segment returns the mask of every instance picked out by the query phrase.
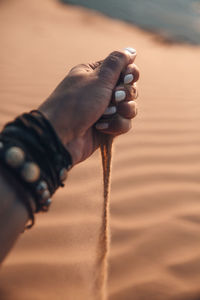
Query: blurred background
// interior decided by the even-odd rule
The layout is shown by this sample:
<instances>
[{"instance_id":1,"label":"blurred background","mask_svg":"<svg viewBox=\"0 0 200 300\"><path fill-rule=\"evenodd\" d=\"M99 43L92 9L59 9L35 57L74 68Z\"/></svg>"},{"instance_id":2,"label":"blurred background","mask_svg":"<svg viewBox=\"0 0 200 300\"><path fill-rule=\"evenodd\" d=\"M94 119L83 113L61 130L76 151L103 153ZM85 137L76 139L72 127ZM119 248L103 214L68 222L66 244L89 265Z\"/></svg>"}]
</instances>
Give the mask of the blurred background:
<instances>
[{"instance_id":1,"label":"blurred background","mask_svg":"<svg viewBox=\"0 0 200 300\"><path fill-rule=\"evenodd\" d=\"M125 0L121 1L117 0L61 0L64 3L68 3L76 5L80 5L103 13L111 17L123 20L129 22L149 31L155 32L167 40L183 42L189 42L193 44L200 44L200 0Z\"/></svg>"},{"instance_id":2,"label":"blurred background","mask_svg":"<svg viewBox=\"0 0 200 300\"><path fill-rule=\"evenodd\" d=\"M136 61L141 73L139 84L138 115L134 121L132 131L116 139L114 146L112 176L110 225L111 229L111 243L109 261L108 292L108 300L200 300L200 294L200 106L199 78L200 62L200 1L162 0L85 1L27 0L0 0L0 7L0 127L20 113L36 107L45 99L73 66L80 63L91 62L102 59L112 51L129 46L136 48L138 55ZM102 199L102 175L100 155L97 151L90 159L74 168L71 172L65 188L58 191L55 196L51 211L47 214L37 216L36 224L32 230L23 234L1 268L0 277L0 300L7 300L93 300L98 299L98 291L94 290L95 263L99 230L101 225Z\"/></svg>"}]
</instances>

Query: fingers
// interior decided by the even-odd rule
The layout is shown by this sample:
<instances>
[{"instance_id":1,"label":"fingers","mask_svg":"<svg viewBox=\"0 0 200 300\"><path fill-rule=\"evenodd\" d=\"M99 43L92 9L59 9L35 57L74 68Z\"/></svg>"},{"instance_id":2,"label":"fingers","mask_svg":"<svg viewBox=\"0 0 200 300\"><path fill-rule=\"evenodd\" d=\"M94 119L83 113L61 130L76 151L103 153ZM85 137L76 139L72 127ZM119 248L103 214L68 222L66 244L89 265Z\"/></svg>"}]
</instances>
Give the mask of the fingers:
<instances>
[{"instance_id":1,"label":"fingers","mask_svg":"<svg viewBox=\"0 0 200 300\"><path fill-rule=\"evenodd\" d=\"M123 102L118 105L117 110L118 114L125 118L130 119L134 118L137 114L137 103L134 101L130 101L128 102Z\"/></svg>"},{"instance_id":2,"label":"fingers","mask_svg":"<svg viewBox=\"0 0 200 300\"><path fill-rule=\"evenodd\" d=\"M101 122L98 122L95 127L96 127L97 130L102 132L102 133L114 135L119 135L128 132L131 128L131 120L123 117L117 114L113 118L106 121L107 120L101 120Z\"/></svg>"},{"instance_id":3,"label":"fingers","mask_svg":"<svg viewBox=\"0 0 200 300\"><path fill-rule=\"evenodd\" d=\"M139 78L139 71L136 65L130 63L122 73L118 82L121 82L115 89L113 93L112 100L109 106L105 111L103 115L96 125L96 129L104 133L115 135L118 135L127 132L131 127L131 119L137 115L137 104L133 100L137 98L138 94L137 85L136 87L136 82Z\"/></svg>"},{"instance_id":4,"label":"fingers","mask_svg":"<svg viewBox=\"0 0 200 300\"><path fill-rule=\"evenodd\" d=\"M131 124L130 123L132 118L134 118L137 114L137 105L135 101L131 101L127 102L123 102L117 107L112 105L107 108L102 117L97 123L95 126L96 128L97 129L103 132L116 135L121 134L126 132L131 128Z\"/></svg>"},{"instance_id":5,"label":"fingers","mask_svg":"<svg viewBox=\"0 0 200 300\"><path fill-rule=\"evenodd\" d=\"M126 69L122 72L121 77L121 82L123 82L125 84L132 84L137 81L138 81L139 77L139 71L138 67L134 64L129 64L131 65L128 65Z\"/></svg>"},{"instance_id":6,"label":"fingers","mask_svg":"<svg viewBox=\"0 0 200 300\"><path fill-rule=\"evenodd\" d=\"M112 96L112 102L116 104L122 101L129 101L137 98L138 96L138 90L136 85L136 81L138 81L139 77L139 71L138 67L134 64L129 64L126 69L122 72L116 88Z\"/></svg>"},{"instance_id":7,"label":"fingers","mask_svg":"<svg viewBox=\"0 0 200 300\"><path fill-rule=\"evenodd\" d=\"M111 121L116 114L116 113L122 116L122 117L130 119L135 117L137 113L137 103L134 101L131 101L127 102L121 102L118 106L110 105L105 111L101 119L99 119L103 121L102 122L108 121L109 123L109 118Z\"/></svg>"},{"instance_id":8,"label":"fingers","mask_svg":"<svg viewBox=\"0 0 200 300\"><path fill-rule=\"evenodd\" d=\"M123 101L130 101L136 99L137 99L138 95L138 90L136 85L134 82L134 85L121 85L117 86L113 93L112 97L112 101L111 102L116 105L117 105Z\"/></svg>"},{"instance_id":9,"label":"fingers","mask_svg":"<svg viewBox=\"0 0 200 300\"><path fill-rule=\"evenodd\" d=\"M132 64L136 56L136 52L134 49L130 48L126 48L126 50L122 51L115 51L110 54L101 64L97 70L100 81L101 80L105 83L109 84L112 89L116 84L119 79L121 72L126 69L126 67L130 64Z\"/></svg>"}]
</instances>

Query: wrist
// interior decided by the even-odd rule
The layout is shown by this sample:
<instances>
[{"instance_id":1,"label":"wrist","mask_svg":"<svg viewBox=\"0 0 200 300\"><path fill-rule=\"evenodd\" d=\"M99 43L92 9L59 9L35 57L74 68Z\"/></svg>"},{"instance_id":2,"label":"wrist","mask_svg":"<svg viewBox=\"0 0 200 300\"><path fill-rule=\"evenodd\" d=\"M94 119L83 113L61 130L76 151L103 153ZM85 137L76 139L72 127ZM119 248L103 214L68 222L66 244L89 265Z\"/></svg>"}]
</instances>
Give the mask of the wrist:
<instances>
[{"instance_id":1,"label":"wrist","mask_svg":"<svg viewBox=\"0 0 200 300\"><path fill-rule=\"evenodd\" d=\"M46 118L38 111L33 111L28 114L25 113L17 117L14 121L7 124L4 128L0 135L0 162L21 184L28 193L30 193L34 200L36 209L32 208L28 199L28 197L21 197L21 198L30 214L30 218L33 225L34 219L33 212L47 211L51 202L50 198L60 186L64 186L64 182L67 177L67 172L70 168L72 163L71 157L69 153L65 148L58 137L54 129Z\"/></svg>"},{"instance_id":2,"label":"wrist","mask_svg":"<svg viewBox=\"0 0 200 300\"><path fill-rule=\"evenodd\" d=\"M40 106L38 109L46 118L50 123L54 129L59 138L63 145L65 145L70 141L73 139L73 133L69 126L66 123L67 123L65 118L64 122L65 121L65 126L63 126L63 122L64 121L60 120L59 113L57 114L55 109L54 108L53 113L49 107L47 110L45 103L43 104L45 105Z\"/></svg>"}]
</instances>

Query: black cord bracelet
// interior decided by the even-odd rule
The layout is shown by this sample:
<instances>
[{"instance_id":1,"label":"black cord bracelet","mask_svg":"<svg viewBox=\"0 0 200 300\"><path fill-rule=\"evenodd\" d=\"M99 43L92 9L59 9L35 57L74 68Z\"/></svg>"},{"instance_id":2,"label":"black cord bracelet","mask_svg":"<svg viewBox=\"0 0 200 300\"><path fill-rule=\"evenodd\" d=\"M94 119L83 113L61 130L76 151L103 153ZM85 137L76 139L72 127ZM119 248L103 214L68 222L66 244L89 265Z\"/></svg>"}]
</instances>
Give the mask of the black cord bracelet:
<instances>
[{"instance_id":1,"label":"black cord bracelet","mask_svg":"<svg viewBox=\"0 0 200 300\"><path fill-rule=\"evenodd\" d=\"M13 122L8 123L4 128L0 134L0 162L11 171L14 175L32 196L35 202L36 212L47 211L51 203L51 197L60 186L64 187L64 182L67 177L67 173L72 166L72 160L71 156L60 140L51 124L40 111L34 110L29 113L25 113L16 118ZM34 220L33 210L31 213L31 205L25 200L23 201L26 206L33 226Z\"/></svg>"}]
</instances>

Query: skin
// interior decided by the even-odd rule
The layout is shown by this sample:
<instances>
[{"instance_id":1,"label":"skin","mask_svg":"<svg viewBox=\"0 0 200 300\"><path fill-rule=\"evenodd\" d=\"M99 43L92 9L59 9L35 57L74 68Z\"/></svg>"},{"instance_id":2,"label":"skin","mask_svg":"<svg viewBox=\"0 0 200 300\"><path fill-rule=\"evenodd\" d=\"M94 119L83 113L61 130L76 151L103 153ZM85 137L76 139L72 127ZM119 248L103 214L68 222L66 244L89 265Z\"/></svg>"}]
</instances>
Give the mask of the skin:
<instances>
[{"instance_id":1,"label":"skin","mask_svg":"<svg viewBox=\"0 0 200 300\"><path fill-rule=\"evenodd\" d=\"M49 120L55 129L61 140L71 154L74 165L86 159L99 147L102 134L109 134L116 136L129 131L131 127L131 120L137 113L135 100L138 91L134 85L139 77L139 72L137 66L133 64L134 60L136 56L126 51L116 51L112 53L103 61L91 64L81 65L74 67L43 104L38 108ZM21 199L25 198L31 202L34 210L34 201L28 193L12 176L9 172L1 167L0 172L0 188L1 192L0 199L0 262L2 262L25 227L28 220L28 213ZM115 98L115 91L125 91L126 95L125 99L118 103ZM116 106L117 110L113 115L103 115L108 106ZM133 74L135 79L127 85L123 84L124 77L128 74ZM103 130L97 129L99 123L108 123L108 128Z\"/></svg>"},{"instance_id":2,"label":"skin","mask_svg":"<svg viewBox=\"0 0 200 300\"><path fill-rule=\"evenodd\" d=\"M132 86L133 82L138 80L139 76L139 72L137 68L133 63L136 56L129 53L116 51L110 54L104 61L92 64L80 65L73 68L66 77L49 97L46 102L38 108L46 115L58 133L62 141L66 146L72 156L74 165L86 159L99 147L100 139L100 133L111 134L115 136L129 131L131 127L131 118L135 117L136 113L136 104L134 101L134 96L132 92L133 88ZM108 118L109 128L105 130L96 130L94 124L99 120L99 122L106 122L102 117L110 102L117 106L118 111L115 115ZM115 90L126 90L126 100L117 104L114 98ZM116 87L118 81L122 82L125 75L130 73L134 75L134 81L128 86L121 84Z\"/></svg>"}]
</instances>

